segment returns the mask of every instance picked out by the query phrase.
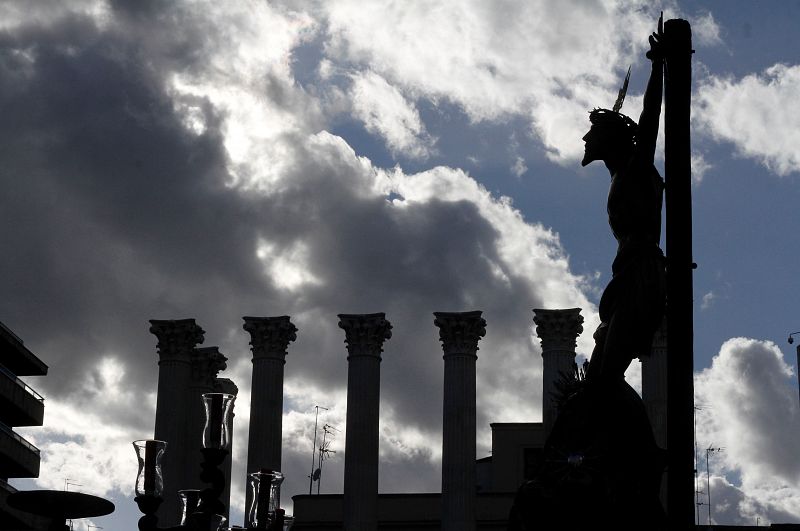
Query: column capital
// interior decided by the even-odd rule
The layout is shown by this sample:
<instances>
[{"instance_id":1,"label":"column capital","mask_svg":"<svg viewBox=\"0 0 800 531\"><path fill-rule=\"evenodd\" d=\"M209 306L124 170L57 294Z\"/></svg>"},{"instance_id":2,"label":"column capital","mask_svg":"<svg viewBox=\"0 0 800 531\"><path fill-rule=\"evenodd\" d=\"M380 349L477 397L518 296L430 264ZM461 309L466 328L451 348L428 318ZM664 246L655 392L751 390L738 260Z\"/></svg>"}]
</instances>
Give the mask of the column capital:
<instances>
[{"instance_id":1,"label":"column capital","mask_svg":"<svg viewBox=\"0 0 800 531\"><path fill-rule=\"evenodd\" d=\"M445 357L452 355L467 355L476 356L479 340L486 334L486 321L481 317L482 311L470 311L466 312L434 312L434 323L439 329L439 335Z\"/></svg>"},{"instance_id":2,"label":"column capital","mask_svg":"<svg viewBox=\"0 0 800 531\"><path fill-rule=\"evenodd\" d=\"M391 332L392 326L389 321L385 319L385 313L375 313L371 314L338 314L339 322L338 326L344 330L346 335L345 342L349 354L348 358L354 356L371 356L381 359L380 354L383 350L382 346L385 340L391 338Z\"/></svg>"},{"instance_id":3,"label":"column capital","mask_svg":"<svg viewBox=\"0 0 800 531\"><path fill-rule=\"evenodd\" d=\"M213 384L214 392L219 392L233 395L238 397L238 386L231 380L227 378L215 378Z\"/></svg>"},{"instance_id":4,"label":"column capital","mask_svg":"<svg viewBox=\"0 0 800 531\"><path fill-rule=\"evenodd\" d=\"M196 324L194 319L182 319L180 320L150 320L151 328L148 330L158 338L157 348L161 361L170 360L177 360L190 361L191 354L197 344L201 344L204 340L204 330Z\"/></svg>"},{"instance_id":5,"label":"column capital","mask_svg":"<svg viewBox=\"0 0 800 531\"><path fill-rule=\"evenodd\" d=\"M227 368L226 362L228 358L221 353L218 346L211 346L205 347L194 348L190 355L191 369L191 381L192 385L196 386L212 388L217 375L221 371Z\"/></svg>"},{"instance_id":6,"label":"column capital","mask_svg":"<svg viewBox=\"0 0 800 531\"><path fill-rule=\"evenodd\" d=\"M251 337L250 343L253 360L267 358L280 360L285 362L289 343L295 341L297 329L290 321L290 316L266 317L258 317L244 316L243 329L247 331Z\"/></svg>"},{"instance_id":7,"label":"column capital","mask_svg":"<svg viewBox=\"0 0 800 531\"><path fill-rule=\"evenodd\" d=\"M541 342L542 352L557 350L575 351L577 338L583 330L582 324L584 320L580 314L581 308L571 308L569 309L533 309L534 315L533 321L536 325L536 332Z\"/></svg>"}]
</instances>

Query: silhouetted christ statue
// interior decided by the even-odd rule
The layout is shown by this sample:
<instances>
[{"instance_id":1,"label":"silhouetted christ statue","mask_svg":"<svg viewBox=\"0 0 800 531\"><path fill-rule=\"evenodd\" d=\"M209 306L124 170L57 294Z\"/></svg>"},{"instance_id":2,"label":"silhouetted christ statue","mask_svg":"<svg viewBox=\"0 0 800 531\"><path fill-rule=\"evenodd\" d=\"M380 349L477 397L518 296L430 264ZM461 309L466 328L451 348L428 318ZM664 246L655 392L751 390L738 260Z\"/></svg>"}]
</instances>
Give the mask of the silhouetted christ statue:
<instances>
[{"instance_id":1,"label":"silhouetted christ statue","mask_svg":"<svg viewBox=\"0 0 800 531\"><path fill-rule=\"evenodd\" d=\"M594 334L595 346L584 380L562 387L567 396L559 397L559 413L545 446L543 459L536 476L521 487L512 510L510 529L517 531L539 529L659 529L665 527L665 515L659 500L660 481L666 462L666 452L657 446L642 400L625 381L624 373L634 358L649 355L655 333L664 317L666 296L665 260L660 245L664 181L653 165L663 90L664 41L663 24L660 18L657 31L649 37L650 49L647 53L652 68L638 124L620 112L628 86L630 69L613 109L595 109L589 113L591 128L583 138L585 145L584 166L596 161L604 162L611 176L607 207L609 224L619 246L612 267L612 278L602 295L599 310L601 323Z\"/></svg>"},{"instance_id":2,"label":"silhouetted christ statue","mask_svg":"<svg viewBox=\"0 0 800 531\"><path fill-rule=\"evenodd\" d=\"M609 225L618 243L617 253L612 265L612 279L603 293L599 307L601 323L594 335L595 345L586 377L592 384L605 385L624 378L624 373L634 358L649 355L654 335L663 318L666 295L666 279L663 253L659 247L664 183L654 165L654 158L661 106L663 78L662 24L659 20L659 31L650 37L651 50L647 54L652 63L651 75L644 96L643 108L638 125L630 118L619 112L623 102L630 74L630 69L613 110L597 109L590 112L591 129L583 138L586 146L582 166L598 160L604 162L611 176L607 207Z\"/></svg>"}]
</instances>

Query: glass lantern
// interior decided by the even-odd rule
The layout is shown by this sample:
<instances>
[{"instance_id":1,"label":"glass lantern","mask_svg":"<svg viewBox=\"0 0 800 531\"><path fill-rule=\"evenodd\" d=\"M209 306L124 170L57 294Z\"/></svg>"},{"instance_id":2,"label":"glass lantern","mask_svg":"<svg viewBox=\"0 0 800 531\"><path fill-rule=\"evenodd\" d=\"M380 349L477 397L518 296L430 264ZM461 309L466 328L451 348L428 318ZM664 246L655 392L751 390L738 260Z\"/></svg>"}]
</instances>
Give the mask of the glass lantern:
<instances>
[{"instance_id":1,"label":"glass lantern","mask_svg":"<svg viewBox=\"0 0 800 531\"><path fill-rule=\"evenodd\" d=\"M266 529L275 521L279 502L279 488L284 478L281 472L263 469L263 470L249 474L250 487L252 494L252 502L248 514L248 520L252 528L261 529Z\"/></svg>"},{"instance_id":2,"label":"glass lantern","mask_svg":"<svg viewBox=\"0 0 800 531\"><path fill-rule=\"evenodd\" d=\"M203 433L203 448L209 448L225 450L229 450L231 441L230 421L235 395L223 393L206 393L202 395L206 416L206 421Z\"/></svg>"},{"instance_id":3,"label":"glass lantern","mask_svg":"<svg viewBox=\"0 0 800 531\"><path fill-rule=\"evenodd\" d=\"M181 516L180 525L184 525L187 524L188 517L197 510L200 500L200 489L186 489L184 490L179 490L178 494L181 504Z\"/></svg>"},{"instance_id":4,"label":"glass lantern","mask_svg":"<svg viewBox=\"0 0 800 531\"><path fill-rule=\"evenodd\" d=\"M163 494L163 478L161 466L161 461L167 445L166 441L152 440L138 440L133 442L138 461L138 469L135 488L136 496L148 496L161 497Z\"/></svg>"}]
</instances>

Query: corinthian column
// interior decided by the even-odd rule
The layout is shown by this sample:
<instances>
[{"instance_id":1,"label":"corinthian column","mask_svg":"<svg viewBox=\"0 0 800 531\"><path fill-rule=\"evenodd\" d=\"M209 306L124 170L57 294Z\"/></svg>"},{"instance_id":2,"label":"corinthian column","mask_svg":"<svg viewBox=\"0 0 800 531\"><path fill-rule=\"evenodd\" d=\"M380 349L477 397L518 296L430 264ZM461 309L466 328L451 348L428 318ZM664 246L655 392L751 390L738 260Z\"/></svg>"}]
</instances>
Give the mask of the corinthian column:
<instances>
[{"instance_id":1,"label":"corinthian column","mask_svg":"<svg viewBox=\"0 0 800 531\"><path fill-rule=\"evenodd\" d=\"M189 408L187 391L191 380L191 359L195 346L204 340L204 331L196 324L194 318L180 320L151 320L150 330L158 339L157 348L159 355L159 372L154 437L168 443L162 466L164 481L164 501L159 509L159 518L165 525L176 525L179 520L179 505L177 491L186 487L182 483L187 462L199 463L199 455L186 455L189 444L187 429Z\"/></svg>"},{"instance_id":2,"label":"corinthian column","mask_svg":"<svg viewBox=\"0 0 800 531\"><path fill-rule=\"evenodd\" d=\"M476 365L478 342L485 334L486 321L481 317L482 311L465 312L434 312L434 323L438 328L444 354L443 438L442 455L442 531L474 531L476 527L475 505L476 501Z\"/></svg>"},{"instance_id":3,"label":"corinthian column","mask_svg":"<svg viewBox=\"0 0 800 531\"><path fill-rule=\"evenodd\" d=\"M391 325L385 318L385 313L368 314L339 314L339 327L345 331L348 354L348 378L344 488L344 529L348 531L377 531L379 432L380 365L383 342L391 337Z\"/></svg>"},{"instance_id":4,"label":"corinthian column","mask_svg":"<svg viewBox=\"0 0 800 531\"><path fill-rule=\"evenodd\" d=\"M251 335L252 367L251 405L248 444L247 473L257 472L261 469L281 470L282 420L284 371L285 360L289 343L295 341L297 329L290 321L289 316L271 317L251 317L245 316L243 328ZM246 484L246 516L252 501L252 491Z\"/></svg>"},{"instance_id":5,"label":"corinthian column","mask_svg":"<svg viewBox=\"0 0 800 531\"><path fill-rule=\"evenodd\" d=\"M534 309L534 321L536 325L536 332L541 342L543 362L543 386L542 409L544 433L545 437L549 435L557 415L557 407L553 396L556 390L556 383L563 373L569 375L573 373L575 358L576 340L582 331L583 318L580 314L580 307L569 309Z\"/></svg>"}]
</instances>

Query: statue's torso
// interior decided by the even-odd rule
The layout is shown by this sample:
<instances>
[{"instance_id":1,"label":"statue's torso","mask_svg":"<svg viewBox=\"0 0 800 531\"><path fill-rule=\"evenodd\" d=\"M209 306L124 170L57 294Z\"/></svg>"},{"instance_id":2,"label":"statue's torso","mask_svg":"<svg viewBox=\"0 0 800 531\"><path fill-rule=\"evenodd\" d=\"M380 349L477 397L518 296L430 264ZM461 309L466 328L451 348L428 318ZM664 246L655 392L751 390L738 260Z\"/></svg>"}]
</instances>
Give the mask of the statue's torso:
<instances>
[{"instance_id":1,"label":"statue's torso","mask_svg":"<svg viewBox=\"0 0 800 531\"><path fill-rule=\"evenodd\" d=\"M607 205L610 227L619 244L618 255L626 254L634 249L651 249L659 246L661 231L661 217L663 198L664 183L654 166L638 166L633 160L629 165L612 176Z\"/></svg>"}]
</instances>

